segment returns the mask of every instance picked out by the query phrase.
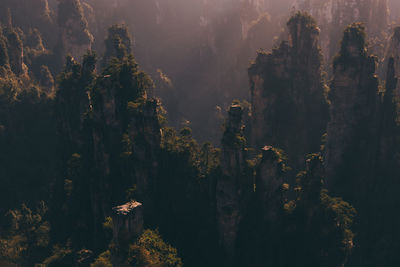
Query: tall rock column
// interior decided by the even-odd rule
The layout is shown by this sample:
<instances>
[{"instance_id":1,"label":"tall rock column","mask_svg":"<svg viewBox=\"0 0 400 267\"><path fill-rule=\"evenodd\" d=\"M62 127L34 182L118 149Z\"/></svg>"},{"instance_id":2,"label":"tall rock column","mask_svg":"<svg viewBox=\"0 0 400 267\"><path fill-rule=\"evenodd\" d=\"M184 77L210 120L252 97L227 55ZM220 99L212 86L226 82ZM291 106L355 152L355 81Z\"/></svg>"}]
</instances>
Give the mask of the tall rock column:
<instances>
[{"instance_id":1,"label":"tall rock column","mask_svg":"<svg viewBox=\"0 0 400 267\"><path fill-rule=\"evenodd\" d=\"M116 58L121 59L132 53L131 49L132 47L132 40L126 27L122 25L114 25L108 29L108 36L104 43L105 43L106 50L103 59L102 64L104 68L109 62L112 57Z\"/></svg>"},{"instance_id":2,"label":"tall rock column","mask_svg":"<svg viewBox=\"0 0 400 267\"><path fill-rule=\"evenodd\" d=\"M234 259L238 232L240 223L242 219L242 205L243 191L242 182L245 163L245 141L243 137L243 125L242 121L243 111L241 105L232 105L229 111L229 117L226 123L226 128L222 142L222 159L221 163L222 175L217 182L216 194L217 208L217 223L219 234L219 239L227 260L228 265L232 263Z\"/></svg>"},{"instance_id":3,"label":"tall rock column","mask_svg":"<svg viewBox=\"0 0 400 267\"><path fill-rule=\"evenodd\" d=\"M386 58L391 60L392 58L393 62L387 62L388 66L388 72L394 72L390 75L394 76L391 78L396 78L396 79L400 78L400 26L394 28L386 54ZM400 100L400 83L396 83L394 86L393 90L391 93L394 98L395 102ZM400 106L398 105L397 104L396 109L397 114L400 114ZM398 116L396 119L398 123L400 123L400 119ZM390 65L393 65L391 70L389 69Z\"/></svg>"},{"instance_id":4,"label":"tall rock column","mask_svg":"<svg viewBox=\"0 0 400 267\"><path fill-rule=\"evenodd\" d=\"M93 37L88 29L88 23L84 15L83 9L80 0L59 0L58 9L58 22L60 29L59 45L64 55L70 55L79 60L80 60L87 50L90 50L93 42Z\"/></svg>"},{"instance_id":5,"label":"tall rock column","mask_svg":"<svg viewBox=\"0 0 400 267\"><path fill-rule=\"evenodd\" d=\"M143 105L140 117L136 116L132 116L130 123L131 127L128 131L128 135L133 142L133 156L136 163L134 169L136 179L137 191L139 198L146 202L146 206L151 206L148 202L151 198L149 193L153 186L152 181L156 177L158 168L158 154L160 149L161 137L161 126L158 117L158 111L160 107L159 101L155 99L147 99Z\"/></svg>"},{"instance_id":6,"label":"tall rock column","mask_svg":"<svg viewBox=\"0 0 400 267\"><path fill-rule=\"evenodd\" d=\"M321 46L328 62L336 53L339 47L339 43L336 41L339 39L342 32L348 24L361 21L367 25L369 35L375 39L374 42L377 42L375 46L376 50L374 52L379 54L384 53L378 45L382 44L380 39L383 39L382 32L384 32L389 24L389 17L388 0L298 0L294 3L296 9L309 12L316 19L322 30L321 42Z\"/></svg>"},{"instance_id":7,"label":"tall rock column","mask_svg":"<svg viewBox=\"0 0 400 267\"><path fill-rule=\"evenodd\" d=\"M261 161L257 167L256 188L257 199L262 207L261 213L263 217L263 221L269 225L276 223L279 211L281 209L283 201L282 188L284 181L284 163L279 152L275 149L269 146L265 146L262 150L262 157Z\"/></svg>"},{"instance_id":8,"label":"tall rock column","mask_svg":"<svg viewBox=\"0 0 400 267\"><path fill-rule=\"evenodd\" d=\"M126 246L133 242L142 234L143 230L143 207L141 203L134 201L132 201L119 206L113 208L112 218L113 226L113 239L114 243L118 246Z\"/></svg>"},{"instance_id":9,"label":"tall rock column","mask_svg":"<svg viewBox=\"0 0 400 267\"><path fill-rule=\"evenodd\" d=\"M5 31L7 40L9 61L11 69L16 75L21 75L26 74L28 69L24 62L24 48L23 43L20 36L16 30L10 25Z\"/></svg>"},{"instance_id":10,"label":"tall rock column","mask_svg":"<svg viewBox=\"0 0 400 267\"><path fill-rule=\"evenodd\" d=\"M359 22L351 25L345 30L340 51L334 62L333 77L329 97L331 104L330 112L331 120L328 126L328 135L325 154L327 181L328 187L334 194L338 194L351 201L355 199L357 192L366 192L359 187L368 186L369 169L374 165L372 158L377 152L377 145L374 139L376 132L376 108L378 88L378 80L375 73L376 58L368 54L364 27Z\"/></svg>"},{"instance_id":11,"label":"tall rock column","mask_svg":"<svg viewBox=\"0 0 400 267\"><path fill-rule=\"evenodd\" d=\"M267 144L284 149L288 154L291 165L298 169L302 169L304 155L319 151L320 139L325 131L328 118L328 108L324 95L325 86L321 72L321 56L318 44L319 30L313 18L306 14L298 13L291 18L287 24L289 31L289 42L282 42L278 48L269 53L261 52L249 70L252 101L252 131L251 142L254 147L260 148Z\"/></svg>"},{"instance_id":12,"label":"tall rock column","mask_svg":"<svg viewBox=\"0 0 400 267\"><path fill-rule=\"evenodd\" d=\"M116 249L113 250L112 259L113 266L125 266L124 262L126 262L126 252L128 249L129 245L134 243L140 236L143 232L144 228L143 225L144 223L143 206L141 203L135 201L131 201L125 204L113 208L112 216L113 238L113 243Z\"/></svg>"}]
</instances>

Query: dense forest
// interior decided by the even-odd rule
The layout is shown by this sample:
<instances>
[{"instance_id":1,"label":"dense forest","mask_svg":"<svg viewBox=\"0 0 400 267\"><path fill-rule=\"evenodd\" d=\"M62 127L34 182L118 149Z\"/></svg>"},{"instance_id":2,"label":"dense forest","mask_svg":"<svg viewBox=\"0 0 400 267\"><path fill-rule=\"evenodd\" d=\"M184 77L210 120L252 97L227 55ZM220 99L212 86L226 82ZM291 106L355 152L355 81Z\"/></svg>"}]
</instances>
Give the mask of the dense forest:
<instances>
[{"instance_id":1,"label":"dense forest","mask_svg":"<svg viewBox=\"0 0 400 267\"><path fill-rule=\"evenodd\" d=\"M395 0L13 0L0 0L0 267L56 267L195 266L354 267L400 266L400 214L400 120L400 1Z\"/></svg>"}]
</instances>

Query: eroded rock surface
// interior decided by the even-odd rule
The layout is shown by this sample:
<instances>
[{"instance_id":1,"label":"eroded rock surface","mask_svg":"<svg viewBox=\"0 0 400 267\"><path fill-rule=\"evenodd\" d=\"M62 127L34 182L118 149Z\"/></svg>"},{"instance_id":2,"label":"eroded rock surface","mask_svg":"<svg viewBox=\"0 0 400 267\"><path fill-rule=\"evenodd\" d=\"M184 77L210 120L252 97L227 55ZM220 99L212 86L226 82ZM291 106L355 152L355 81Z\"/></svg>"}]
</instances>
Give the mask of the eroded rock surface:
<instances>
[{"instance_id":1,"label":"eroded rock surface","mask_svg":"<svg viewBox=\"0 0 400 267\"><path fill-rule=\"evenodd\" d=\"M119 206L113 208L112 218L113 224L113 239L116 244L121 245L125 244L132 243L140 236L143 231L143 207L141 203L135 201L131 201L123 205Z\"/></svg>"},{"instance_id":2,"label":"eroded rock surface","mask_svg":"<svg viewBox=\"0 0 400 267\"><path fill-rule=\"evenodd\" d=\"M319 151L320 140L325 130L328 118L328 107L324 96L325 86L321 72L321 56L318 41L319 30L314 21L308 14L299 13L288 22L289 36L289 42L282 42L280 46L269 53L261 52L249 70L252 100L252 131L251 142L253 147L260 148L267 144L280 148L287 152L293 165L299 169L303 163L303 158L307 154Z\"/></svg>"},{"instance_id":3,"label":"eroded rock surface","mask_svg":"<svg viewBox=\"0 0 400 267\"><path fill-rule=\"evenodd\" d=\"M377 128L376 121L376 109L378 89L378 79L375 74L376 58L370 55L366 48L364 28L361 24L352 24L345 31L340 52L334 63L333 78L330 88L329 99L331 103L330 110L331 119L328 126L328 135L326 147L326 170L328 187L345 198L355 199L354 193L359 186L365 186L367 180L361 181L357 170L362 170L368 175L368 169L373 166L372 156L376 151L377 144L375 140ZM334 188L341 188L340 192L336 192Z\"/></svg>"}]
</instances>

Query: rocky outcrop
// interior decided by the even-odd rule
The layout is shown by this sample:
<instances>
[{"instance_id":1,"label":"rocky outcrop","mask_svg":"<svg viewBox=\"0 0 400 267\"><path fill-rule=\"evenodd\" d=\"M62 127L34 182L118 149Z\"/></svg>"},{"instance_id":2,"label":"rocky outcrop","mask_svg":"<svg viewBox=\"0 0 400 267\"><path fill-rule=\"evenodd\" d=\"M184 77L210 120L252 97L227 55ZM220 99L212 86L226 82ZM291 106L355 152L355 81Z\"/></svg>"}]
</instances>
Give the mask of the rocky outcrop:
<instances>
[{"instance_id":1,"label":"rocky outcrop","mask_svg":"<svg viewBox=\"0 0 400 267\"><path fill-rule=\"evenodd\" d=\"M48 67L44 65L42 65L40 69L40 72L39 83L41 87L41 88L46 94L54 96L55 90L55 84L54 79Z\"/></svg>"},{"instance_id":2,"label":"rocky outcrop","mask_svg":"<svg viewBox=\"0 0 400 267\"><path fill-rule=\"evenodd\" d=\"M243 112L241 105L232 105L229 111L229 117L226 123L226 128L222 142L222 158L221 163L222 175L217 182L216 188L217 214L217 223L220 243L226 256L227 264L231 264L234 259L239 226L243 216L243 197L244 193L243 188L243 179L245 164L245 140L243 137L243 124L242 120Z\"/></svg>"},{"instance_id":3,"label":"rocky outcrop","mask_svg":"<svg viewBox=\"0 0 400 267\"><path fill-rule=\"evenodd\" d=\"M96 166L104 176L114 175L115 172L119 172L120 164L111 159L122 157L126 166L122 168L125 182L130 183L124 186L130 186L135 183L137 187L137 198L149 205L146 201L149 196L147 191L149 182L157 170L157 166L156 155L160 148L161 134L158 113L160 103L154 99L148 99L146 93L144 86L149 82L148 78L143 73L137 72L137 65L129 59L123 59L120 71L124 78L120 82L116 83L114 79L119 73L112 72L101 77L97 81L98 87L92 92L93 102L93 119L96 126L93 128L94 153Z\"/></svg>"},{"instance_id":4,"label":"rocky outcrop","mask_svg":"<svg viewBox=\"0 0 400 267\"><path fill-rule=\"evenodd\" d=\"M135 201L131 201L123 205L119 206L113 208L112 218L113 232L113 239L114 243L118 246L125 246L129 244L134 242L142 233L144 228L143 227L143 207L141 203Z\"/></svg>"},{"instance_id":5,"label":"rocky outcrop","mask_svg":"<svg viewBox=\"0 0 400 267\"><path fill-rule=\"evenodd\" d=\"M80 60L87 50L90 50L93 42L93 37L88 29L88 24L84 14L82 6L80 0L60 0L58 7L58 24L60 28L59 47L60 45L64 55L70 55L79 60Z\"/></svg>"},{"instance_id":6,"label":"rocky outcrop","mask_svg":"<svg viewBox=\"0 0 400 267\"><path fill-rule=\"evenodd\" d=\"M121 59L132 53L131 49L132 47L132 43L130 35L126 26L122 25L114 25L108 29L108 36L106 40L105 39L105 44L106 50L104 54L102 65L104 68L108 64L111 58L116 58Z\"/></svg>"},{"instance_id":7,"label":"rocky outcrop","mask_svg":"<svg viewBox=\"0 0 400 267\"><path fill-rule=\"evenodd\" d=\"M298 13L289 20L287 25L289 30L289 42L282 42L280 46L269 53L261 52L249 69L252 101L252 131L251 142L254 147L260 148L267 144L283 149L288 153L291 164L300 169L305 155L319 150L320 139L325 131L328 115L328 108L324 96L325 86L321 71L321 56L318 44L319 31L313 19L307 14Z\"/></svg>"},{"instance_id":8,"label":"rocky outcrop","mask_svg":"<svg viewBox=\"0 0 400 267\"><path fill-rule=\"evenodd\" d=\"M130 123L130 129L128 130L128 134L133 143L132 149L133 153L132 155L135 163L134 168L134 172L135 182L137 186L137 194L139 199L146 201L145 204L151 206L149 192L153 185L154 179L158 173L158 156L161 140L161 127L158 119L160 106L160 102L155 99L147 99L143 106L139 116L132 116ZM134 114L137 112L131 106L127 108Z\"/></svg>"},{"instance_id":9,"label":"rocky outcrop","mask_svg":"<svg viewBox=\"0 0 400 267\"><path fill-rule=\"evenodd\" d=\"M91 54L86 56L83 64L80 64L71 57L67 57L64 72L62 73L56 100L56 109L58 124L58 128L60 135L64 138L63 143L67 144L65 148L69 157L72 153L76 153L79 150L84 138L82 133L84 125L85 115L89 108L89 99L88 94L89 88L86 87L93 81L95 70L95 66L96 62L94 54ZM47 74L45 69L43 75Z\"/></svg>"},{"instance_id":10,"label":"rocky outcrop","mask_svg":"<svg viewBox=\"0 0 400 267\"><path fill-rule=\"evenodd\" d=\"M247 88L248 84L247 67L250 59L254 58L256 50L262 48L269 49L274 37L272 33L279 32L278 20L262 20L269 16L263 16L272 1L258 0L237 0L191 1L182 2L181 0L162 1L150 0L117 0L113 1L95 0L88 0L89 4L93 6L99 26L95 34L98 41L104 39L104 28L117 23L127 25L135 37L135 55L139 62L144 63L143 67L155 76L158 68L167 74L174 83L174 89L181 97L189 101L181 101L177 106L173 94L166 93L161 95L164 104L169 112L177 115L168 117L171 124L182 126L182 122L189 121L197 139L201 142L208 140L216 143L220 141L221 132L212 130L219 123L212 112L216 106L228 107L232 99L248 98ZM198 62L190 68L188 64L194 61ZM189 86L192 90L183 90ZM257 21L262 15L263 19ZM95 50L105 49L101 47ZM274 18L279 15L273 14Z\"/></svg>"},{"instance_id":11,"label":"rocky outcrop","mask_svg":"<svg viewBox=\"0 0 400 267\"><path fill-rule=\"evenodd\" d=\"M325 56L328 61L335 55L339 47L339 43L340 35L348 24L356 22L361 22L365 23L372 43L375 47L375 52L382 56L384 44L383 36L382 34L386 29L389 23L389 15L388 0L327 0L298 0L295 5L295 9L307 11L316 19L322 30L321 45Z\"/></svg>"},{"instance_id":12,"label":"rocky outcrop","mask_svg":"<svg viewBox=\"0 0 400 267\"><path fill-rule=\"evenodd\" d=\"M257 176L255 185L256 189L257 198L262 208L260 211L261 216L263 216L263 222L267 225L272 225L277 222L278 214L282 207L284 202L282 187L284 183L284 162L279 152L271 146L265 146L262 150L262 158L256 169Z\"/></svg>"},{"instance_id":13,"label":"rocky outcrop","mask_svg":"<svg viewBox=\"0 0 400 267\"><path fill-rule=\"evenodd\" d=\"M4 68L7 68L9 65L9 59L7 45L7 40L5 36L1 33L0 34L0 66Z\"/></svg>"},{"instance_id":14,"label":"rocky outcrop","mask_svg":"<svg viewBox=\"0 0 400 267\"><path fill-rule=\"evenodd\" d=\"M323 185L326 178L325 173L325 169L322 158L319 154L312 154L306 161L306 167L305 172L301 173L299 176L298 182L302 189L302 193L300 197L306 204L312 203L312 205L308 205L308 207L315 207L315 205L320 203L321 199L321 190L323 189ZM315 211L309 211L308 214L311 214Z\"/></svg>"},{"instance_id":15,"label":"rocky outcrop","mask_svg":"<svg viewBox=\"0 0 400 267\"><path fill-rule=\"evenodd\" d=\"M161 134L159 119L159 101L147 98L146 90L151 86L151 81L148 76L139 70L132 56L115 61L98 76L96 72L96 56L90 52L84 56L83 64L79 64L71 57L67 57L65 69L59 76L59 87L55 102L59 131L62 138L63 150L67 161L74 152L82 159L82 179L77 178L82 185L81 193L87 200L85 208L89 210L83 224L92 229L94 239L100 238L101 227L97 222L109 214L110 203L123 201L128 188L135 188L134 193L135 198L144 203L151 209L151 195L149 187L158 170L157 161L158 152L160 148ZM73 207L79 211L82 207Z\"/></svg>"},{"instance_id":16,"label":"rocky outcrop","mask_svg":"<svg viewBox=\"0 0 400 267\"><path fill-rule=\"evenodd\" d=\"M357 199L356 192L367 192L359 188L368 185L369 170L375 165L372 160L377 148L376 135L377 128L376 121L376 108L378 88L378 80L375 74L376 58L368 53L366 45L366 36L362 24L355 23L349 26L344 33L340 53L334 60L333 78L330 88L329 99L331 103L330 111L331 119L328 126L328 134L325 154L325 158L328 188L334 192L351 201Z\"/></svg>"},{"instance_id":17,"label":"rocky outcrop","mask_svg":"<svg viewBox=\"0 0 400 267\"><path fill-rule=\"evenodd\" d=\"M392 76L395 78L400 78L400 27L395 27L389 43L388 48L386 54L386 63L389 65L393 64L392 69L388 69L387 72L388 73L392 71ZM396 101L400 101L400 83L396 83L396 87L394 88L393 89L393 96ZM397 114L400 114L400 106L396 106L397 112ZM400 117L396 119L399 124L400 122ZM390 63L390 58L393 62Z\"/></svg>"},{"instance_id":18,"label":"rocky outcrop","mask_svg":"<svg viewBox=\"0 0 400 267\"><path fill-rule=\"evenodd\" d=\"M49 7L48 0L4 0L2 3L2 8L0 11L0 22L7 26L9 21L8 16L12 17L15 27L21 28L25 33L29 32L32 29L40 29L41 33L42 33L44 38L44 42L47 47L52 47L55 45L57 37L57 26L55 22L55 17L54 8L53 10Z\"/></svg>"},{"instance_id":19,"label":"rocky outcrop","mask_svg":"<svg viewBox=\"0 0 400 267\"><path fill-rule=\"evenodd\" d=\"M397 57L394 48L397 44L396 32L392 38L391 50L388 54L388 60L387 75L384 90L378 90L378 80L375 74L376 58L370 55L366 45L366 38L363 26L359 24L352 24L345 31L340 52L334 63L334 73L329 98L331 102L331 121L328 126L328 133L325 153L326 181L328 187L333 194L338 195L351 202L356 208L359 215L358 238L359 245L355 251L354 257L360 266L371 265L379 265L383 262L397 262L396 253L391 248L387 248L384 244L398 242L398 236L393 234L399 222L399 216L391 212L399 203L395 185L399 176L398 169L398 137L400 132L398 122L398 104ZM380 250L384 251L381 255L369 254L370 250Z\"/></svg>"},{"instance_id":20,"label":"rocky outcrop","mask_svg":"<svg viewBox=\"0 0 400 267\"><path fill-rule=\"evenodd\" d=\"M24 62L24 49L22 41L18 33L12 29L9 29L7 33L8 55L10 63L11 69L16 75L19 75L26 74L27 70L27 67Z\"/></svg>"},{"instance_id":21,"label":"rocky outcrop","mask_svg":"<svg viewBox=\"0 0 400 267\"><path fill-rule=\"evenodd\" d=\"M123 205L119 206L113 208L112 217L113 237L112 241L116 249L115 248L112 252L111 260L114 266L126 266L125 262L127 257L126 252L128 251L129 245L133 244L140 236L143 232L144 228L144 222L143 205L140 203L135 201L131 201Z\"/></svg>"}]
</instances>

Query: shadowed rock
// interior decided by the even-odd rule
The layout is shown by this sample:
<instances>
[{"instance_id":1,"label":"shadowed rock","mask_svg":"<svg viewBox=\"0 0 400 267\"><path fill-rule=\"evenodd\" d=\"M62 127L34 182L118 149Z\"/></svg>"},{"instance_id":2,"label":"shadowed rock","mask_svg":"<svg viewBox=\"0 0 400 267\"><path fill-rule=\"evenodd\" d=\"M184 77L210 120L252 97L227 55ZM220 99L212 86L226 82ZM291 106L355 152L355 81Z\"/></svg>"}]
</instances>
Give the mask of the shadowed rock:
<instances>
[{"instance_id":1,"label":"shadowed rock","mask_svg":"<svg viewBox=\"0 0 400 267\"><path fill-rule=\"evenodd\" d=\"M117 245L122 246L127 244L132 243L140 236L143 231L143 207L141 203L135 201L131 201L121 206L114 207L112 216L113 224L113 240Z\"/></svg>"}]
</instances>

